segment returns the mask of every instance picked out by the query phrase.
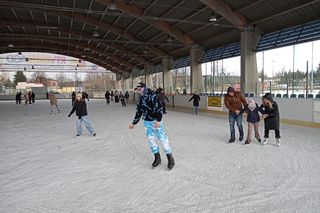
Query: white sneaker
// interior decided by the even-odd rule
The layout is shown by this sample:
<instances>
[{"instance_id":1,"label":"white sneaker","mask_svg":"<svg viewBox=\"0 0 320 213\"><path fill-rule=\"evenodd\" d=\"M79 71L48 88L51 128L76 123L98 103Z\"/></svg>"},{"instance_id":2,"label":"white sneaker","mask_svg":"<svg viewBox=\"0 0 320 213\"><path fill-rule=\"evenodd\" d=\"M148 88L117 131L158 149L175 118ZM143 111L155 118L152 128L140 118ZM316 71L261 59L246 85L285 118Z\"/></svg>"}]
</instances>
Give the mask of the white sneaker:
<instances>
[{"instance_id":1,"label":"white sneaker","mask_svg":"<svg viewBox=\"0 0 320 213\"><path fill-rule=\"evenodd\" d=\"M268 138L264 138L261 144L264 145L266 145L268 141Z\"/></svg>"},{"instance_id":2,"label":"white sneaker","mask_svg":"<svg viewBox=\"0 0 320 213\"><path fill-rule=\"evenodd\" d=\"M281 143L280 142L280 138L276 138L276 146L280 147Z\"/></svg>"}]
</instances>

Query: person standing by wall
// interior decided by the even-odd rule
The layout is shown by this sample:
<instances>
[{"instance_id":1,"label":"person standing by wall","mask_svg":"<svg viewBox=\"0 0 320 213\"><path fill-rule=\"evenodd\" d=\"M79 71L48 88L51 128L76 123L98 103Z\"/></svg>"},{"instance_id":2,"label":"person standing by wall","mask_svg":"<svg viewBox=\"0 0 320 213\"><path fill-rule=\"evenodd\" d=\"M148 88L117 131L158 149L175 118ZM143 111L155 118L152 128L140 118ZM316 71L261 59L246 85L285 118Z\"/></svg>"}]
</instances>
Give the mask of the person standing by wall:
<instances>
[{"instance_id":1,"label":"person standing by wall","mask_svg":"<svg viewBox=\"0 0 320 213\"><path fill-rule=\"evenodd\" d=\"M192 97L190 98L188 102L192 101L193 99L193 104L194 110L193 114L194 114L198 115L199 113L199 107L200 97L197 92L194 92Z\"/></svg>"},{"instance_id":2,"label":"person standing by wall","mask_svg":"<svg viewBox=\"0 0 320 213\"><path fill-rule=\"evenodd\" d=\"M276 145L279 147L280 145L280 115L277 103L274 101L272 96L270 93L266 93L262 98L262 103L261 107L264 111L263 117L264 119L265 129L264 138L262 142L262 145L266 145L268 141L269 135L269 131L271 130L275 130Z\"/></svg>"},{"instance_id":3,"label":"person standing by wall","mask_svg":"<svg viewBox=\"0 0 320 213\"><path fill-rule=\"evenodd\" d=\"M74 105L76 98L76 94L74 90L71 95L72 103L72 107Z\"/></svg>"},{"instance_id":4,"label":"person standing by wall","mask_svg":"<svg viewBox=\"0 0 320 213\"><path fill-rule=\"evenodd\" d=\"M225 95L224 100L225 105L229 110L229 119L230 137L229 142L231 143L235 142L235 130L234 126L236 122L239 132L239 141L242 141L244 136L242 122L242 110L247 104L246 100L242 94L234 89L233 87L229 87L227 90L227 94Z\"/></svg>"}]
</instances>

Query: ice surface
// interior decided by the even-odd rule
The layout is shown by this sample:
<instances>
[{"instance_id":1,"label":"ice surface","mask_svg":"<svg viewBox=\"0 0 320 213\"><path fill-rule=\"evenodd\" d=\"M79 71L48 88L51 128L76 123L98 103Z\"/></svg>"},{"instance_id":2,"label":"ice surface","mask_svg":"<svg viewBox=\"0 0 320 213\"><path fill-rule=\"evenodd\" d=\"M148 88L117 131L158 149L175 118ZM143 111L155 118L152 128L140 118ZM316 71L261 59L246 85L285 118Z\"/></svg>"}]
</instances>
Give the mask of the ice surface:
<instances>
[{"instance_id":1,"label":"ice surface","mask_svg":"<svg viewBox=\"0 0 320 213\"><path fill-rule=\"evenodd\" d=\"M165 126L177 165L170 171L166 169L167 160L162 152L162 164L155 169L151 168L153 157L148 147L142 121L132 130L127 129L134 116L135 106L131 105L127 108L122 108L120 104L107 106L103 100L89 100L88 105L89 117L96 132L96 137L89 136L84 128L84 136L76 139L75 124L75 114L68 120L67 116L71 109L71 100L58 100L62 110L62 115L50 116L50 105L46 99L27 106L23 104L16 106L14 102L4 101L0 102L0 212L10 213L21 212L25 213L88 212L184 212L289 212L320 212L320 130L295 126L281 125L281 148L275 147L274 132L270 133L269 145L262 146L256 142L249 145L244 145L238 142L231 144L227 143L229 136L227 117L203 114L196 116L188 112L169 111L164 117ZM263 135L263 121L260 125L260 134ZM246 131L246 122L243 123Z\"/></svg>"}]
</instances>

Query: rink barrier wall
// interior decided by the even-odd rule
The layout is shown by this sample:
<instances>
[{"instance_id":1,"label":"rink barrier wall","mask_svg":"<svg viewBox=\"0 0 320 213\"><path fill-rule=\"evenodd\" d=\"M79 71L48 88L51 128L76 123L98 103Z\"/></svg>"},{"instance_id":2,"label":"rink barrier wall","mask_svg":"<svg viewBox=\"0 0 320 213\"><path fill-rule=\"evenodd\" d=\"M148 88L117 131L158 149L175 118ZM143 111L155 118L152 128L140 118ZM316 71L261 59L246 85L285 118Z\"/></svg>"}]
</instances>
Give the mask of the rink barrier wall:
<instances>
[{"instance_id":1,"label":"rink barrier wall","mask_svg":"<svg viewBox=\"0 0 320 213\"><path fill-rule=\"evenodd\" d=\"M280 114L281 122L289 124L296 125L306 126L320 128L320 101L312 99L297 99L277 98L273 99L278 103ZM165 104L168 107L178 108L185 109L190 109L190 112L192 112L193 104L187 101L192 97L188 95L176 95L174 96L168 96L170 102ZM207 112L214 112L215 114L226 115L228 114L228 110L224 104L224 99L225 98L221 97L221 107L208 107L208 96L200 96L201 99L199 109L200 107L200 111ZM259 106L261 103L261 98L253 98Z\"/></svg>"}]
</instances>

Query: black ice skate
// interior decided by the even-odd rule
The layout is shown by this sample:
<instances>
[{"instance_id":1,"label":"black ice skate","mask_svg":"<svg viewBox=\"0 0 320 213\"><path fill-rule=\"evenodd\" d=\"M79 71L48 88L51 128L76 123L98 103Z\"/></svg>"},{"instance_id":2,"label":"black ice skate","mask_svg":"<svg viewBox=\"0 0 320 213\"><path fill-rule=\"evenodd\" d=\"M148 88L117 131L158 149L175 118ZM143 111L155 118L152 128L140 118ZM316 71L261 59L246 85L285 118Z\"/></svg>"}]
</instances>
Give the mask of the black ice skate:
<instances>
[{"instance_id":1,"label":"black ice skate","mask_svg":"<svg viewBox=\"0 0 320 213\"><path fill-rule=\"evenodd\" d=\"M155 153L157 154L154 154L155 158L152 164L152 167L156 167L161 164L161 158L159 153Z\"/></svg>"},{"instance_id":2,"label":"black ice skate","mask_svg":"<svg viewBox=\"0 0 320 213\"><path fill-rule=\"evenodd\" d=\"M168 165L167 166L169 169L170 171L174 166L175 164L174 159L172 154L166 154L168 159Z\"/></svg>"}]
</instances>

